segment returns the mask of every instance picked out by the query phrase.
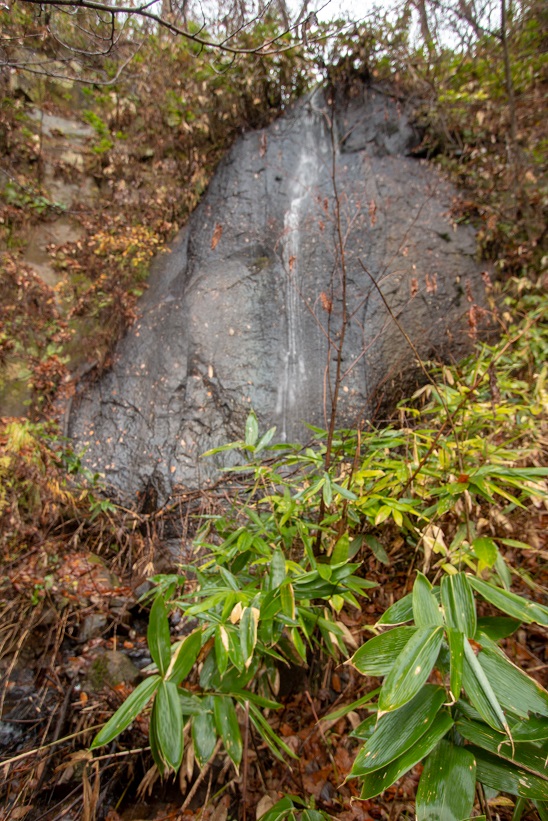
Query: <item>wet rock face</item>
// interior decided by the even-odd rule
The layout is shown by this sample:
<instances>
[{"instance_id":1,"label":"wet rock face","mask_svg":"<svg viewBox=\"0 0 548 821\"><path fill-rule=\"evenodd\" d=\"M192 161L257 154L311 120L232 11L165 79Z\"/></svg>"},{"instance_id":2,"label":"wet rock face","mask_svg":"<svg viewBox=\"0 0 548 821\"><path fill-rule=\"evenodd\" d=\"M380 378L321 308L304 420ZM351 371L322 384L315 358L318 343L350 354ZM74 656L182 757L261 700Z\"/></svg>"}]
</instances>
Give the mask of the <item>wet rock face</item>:
<instances>
[{"instance_id":1,"label":"wet rock face","mask_svg":"<svg viewBox=\"0 0 548 821\"><path fill-rule=\"evenodd\" d=\"M466 316L472 300L481 302L481 283L472 228L453 226L449 213L454 191L430 166L409 156L419 139L398 103L386 93L364 87L357 96L332 103L319 90L267 129L241 137L219 168L205 197L171 251L158 262L138 320L119 347L112 371L74 403L70 431L78 446L87 446L86 461L128 496L148 485L164 498L175 483L194 487L214 476L219 463L198 458L205 450L241 437L246 414L253 406L263 426L275 424L280 440L305 441L309 435L303 423L327 426L346 289L347 320L338 426L354 426L374 414L379 405L417 376L415 358L394 318L403 327L423 357L461 352L466 344Z\"/></svg>"}]
</instances>

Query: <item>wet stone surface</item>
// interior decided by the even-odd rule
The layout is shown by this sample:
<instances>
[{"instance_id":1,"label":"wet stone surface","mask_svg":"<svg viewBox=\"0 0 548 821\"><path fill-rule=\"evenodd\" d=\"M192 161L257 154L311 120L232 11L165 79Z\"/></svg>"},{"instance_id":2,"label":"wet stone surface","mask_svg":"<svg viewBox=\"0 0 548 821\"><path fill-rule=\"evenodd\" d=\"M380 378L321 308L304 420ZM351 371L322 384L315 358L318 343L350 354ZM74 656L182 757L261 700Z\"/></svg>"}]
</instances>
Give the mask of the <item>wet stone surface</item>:
<instances>
[{"instance_id":1,"label":"wet stone surface","mask_svg":"<svg viewBox=\"0 0 548 821\"><path fill-rule=\"evenodd\" d=\"M462 354L467 345L467 312L483 293L472 227L454 225L449 212L456 193L429 164L411 156L419 140L401 104L387 93L365 87L351 99L337 99L334 108L319 89L267 129L243 136L222 162L204 198L170 252L158 261L136 323L119 346L112 370L74 401L69 430L78 447L86 447L86 461L126 498L151 486L161 502L177 484L196 488L215 477L223 458L199 459L205 450L241 438L245 417L253 406L263 428L276 424L278 440L304 442L310 435L303 422L326 427L342 320L343 266L346 273L347 322L338 426L356 426L416 381L418 372L414 354L393 318L403 327L423 358ZM391 308L388 312L377 286Z\"/></svg>"}]
</instances>

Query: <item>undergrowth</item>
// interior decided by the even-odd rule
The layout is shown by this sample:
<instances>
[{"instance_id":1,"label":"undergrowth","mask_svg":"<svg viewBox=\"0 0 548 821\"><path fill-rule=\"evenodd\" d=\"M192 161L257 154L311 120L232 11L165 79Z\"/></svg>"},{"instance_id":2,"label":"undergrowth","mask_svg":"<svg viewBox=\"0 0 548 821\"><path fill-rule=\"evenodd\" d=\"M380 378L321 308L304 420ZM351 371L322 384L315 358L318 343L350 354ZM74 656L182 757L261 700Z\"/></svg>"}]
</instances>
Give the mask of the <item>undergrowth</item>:
<instances>
[{"instance_id":1,"label":"undergrowth","mask_svg":"<svg viewBox=\"0 0 548 821\"><path fill-rule=\"evenodd\" d=\"M502 640L528 622L548 626L548 608L536 601L541 593L538 583L521 570L517 554L536 550L524 532L513 533L519 520L547 503L546 432L546 294L535 292L536 309L509 326L497 344L478 343L473 355L457 365L431 369L431 382L399 406L398 422L381 429L337 432L328 470L325 466L327 432L314 429L315 442L308 447L271 444L274 428L260 436L256 415L249 415L244 439L209 452L238 450L245 461L232 470L248 478L229 511L205 519L195 543L198 558L176 575L155 576L147 643L153 660L149 674L94 739L92 750L114 741L152 700L149 741L158 773L165 775L181 767L186 738L201 769L222 745L237 769L244 754L241 723L277 757L295 754L269 726L268 713L281 707L277 697L283 665L306 665L320 652L343 662L355 650L350 662L365 676L385 679L382 685L328 717L333 720L357 710L371 712L351 734L364 744L347 778L361 781L361 799L374 798L423 758L426 764L417 795L418 818L464 819L474 808L477 781L483 791L514 794L516 820L531 801L545 814L548 788L543 762L548 731L548 692L504 655ZM376 636L360 647L361 636L351 632L340 617L341 611L360 607L374 584L363 576L363 559L370 550L381 563L391 562L382 540L388 526L396 527L418 569L411 592L394 603L376 624L364 627ZM168 614L180 611L191 632L187 637L171 645ZM291 817L299 806L285 798L265 818ZM494 606L496 615L483 616L486 604ZM521 594L510 591L516 581Z\"/></svg>"}]
</instances>

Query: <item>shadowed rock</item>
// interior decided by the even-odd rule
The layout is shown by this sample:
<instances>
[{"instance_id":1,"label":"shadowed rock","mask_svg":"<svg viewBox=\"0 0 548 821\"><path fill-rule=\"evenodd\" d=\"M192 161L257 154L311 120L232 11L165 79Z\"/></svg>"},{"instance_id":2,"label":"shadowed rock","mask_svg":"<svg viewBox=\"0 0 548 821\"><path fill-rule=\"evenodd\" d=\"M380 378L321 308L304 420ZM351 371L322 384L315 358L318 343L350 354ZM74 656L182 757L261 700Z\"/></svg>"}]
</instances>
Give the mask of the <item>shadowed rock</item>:
<instances>
[{"instance_id":1,"label":"shadowed rock","mask_svg":"<svg viewBox=\"0 0 548 821\"><path fill-rule=\"evenodd\" d=\"M347 322L338 426L356 426L387 400L418 379L415 356L393 318L399 321L423 357L459 355L467 345L467 313L473 300L481 303L481 279L475 257L475 236L471 227L454 225L449 212L455 192L429 164L409 156L419 140L405 113L388 93L364 87L352 97L331 103L320 89L268 128L242 137L222 162L204 198L169 253L157 262L138 320L118 347L114 367L74 405L69 431L79 446L87 446L87 463L129 495L151 483L164 498L176 482L195 487L215 474L219 461L198 459L205 450L241 437L246 414L253 406L263 426L275 424L280 440L305 441L309 435L304 423L327 427L342 318L343 274L346 270ZM376 286L390 306L391 317Z\"/></svg>"}]
</instances>

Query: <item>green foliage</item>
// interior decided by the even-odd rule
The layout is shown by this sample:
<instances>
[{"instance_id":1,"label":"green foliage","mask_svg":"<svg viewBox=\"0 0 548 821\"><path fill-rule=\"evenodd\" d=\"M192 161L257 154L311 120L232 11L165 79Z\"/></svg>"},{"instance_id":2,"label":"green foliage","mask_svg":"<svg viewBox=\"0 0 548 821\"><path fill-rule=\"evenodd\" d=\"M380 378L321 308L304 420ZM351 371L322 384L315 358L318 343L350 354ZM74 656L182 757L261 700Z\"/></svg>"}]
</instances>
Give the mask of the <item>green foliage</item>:
<instances>
[{"instance_id":1,"label":"green foliage","mask_svg":"<svg viewBox=\"0 0 548 821\"><path fill-rule=\"evenodd\" d=\"M361 674L385 677L377 699L377 713L356 728L354 735L365 740L348 777L362 780L362 798L373 798L421 760L426 759L416 798L417 817L459 821L470 816L473 807L476 780L488 787L533 800L548 801L548 779L545 768L548 730L548 692L510 662L489 633L497 617L485 618L477 627L476 594L508 615L529 622L548 624L548 608L488 584L469 574L453 573L442 577L439 603L437 592L419 572L413 588L411 612L404 613L404 620L414 622L409 628L395 627L370 640L355 653L351 662ZM387 661L379 671L378 659L385 645L391 649L383 654ZM436 673L443 686L424 683ZM402 635L404 642L393 643L394 634ZM385 615L380 622L389 623L393 617Z\"/></svg>"},{"instance_id":2,"label":"green foliage","mask_svg":"<svg viewBox=\"0 0 548 821\"><path fill-rule=\"evenodd\" d=\"M313 802L309 804L297 796L293 795L286 795L277 802L267 811L259 817L259 821L282 821L287 818L287 821L329 821L331 816L321 811L316 810Z\"/></svg>"},{"instance_id":3,"label":"green foliage","mask_svg":"<svg viewBox=\"0 0 548 821\"><path fill-rule=\"evenodd\" d=\"M236 708L246 709L251 725L276 757L294 754L270 728L262 710L280 707L270 696L277 691L280 666L307 663L308 654L315 645L336 658L348 656L348 645L355 647L354 639L337 615L345 603L355 606L372 584L358 575L359 564L349 561L348 539L336 538L333 517L321 527L334 543L330 556L315 557L312 545L317 528L306 501L296 499L293 481L257 462L249 464L256 482L282 492L264 494L255 502L248 502L224 515L207 519L195 543L203 557L199 566L183 567L197 582L180 591L184 578L165 576L154 577L158 586L150 613L148 643L152 658L161 679L152 710L150 739L155 760L162 774L178 767L179 755L167 755L176 743L169 734L174 722L174 705L180 703L179 733L189 723L198 761L204 766L211 755L217 736L235 765L239 766L243 749ZM246 424L245 441L236 444L254 456L269 446L274 430L260 437L256 417L251 413ZM181 611L186 620L197 620L198 628L181 643L170 644L168 612L173 609ZM93 741L94 748L108 742L129 724L126 702ZM199 653L203 663L197 688L184 687L187 677L197 675L194 666ZM139 697L131 704L134 717L144 706Z\"/></svg>"}]
</instances>

